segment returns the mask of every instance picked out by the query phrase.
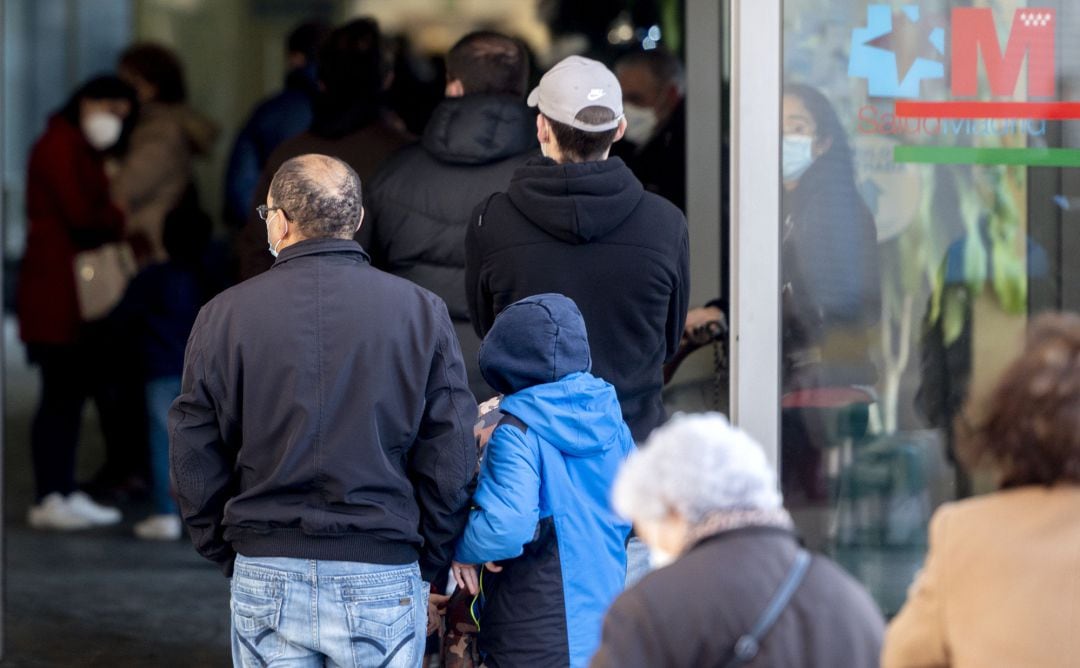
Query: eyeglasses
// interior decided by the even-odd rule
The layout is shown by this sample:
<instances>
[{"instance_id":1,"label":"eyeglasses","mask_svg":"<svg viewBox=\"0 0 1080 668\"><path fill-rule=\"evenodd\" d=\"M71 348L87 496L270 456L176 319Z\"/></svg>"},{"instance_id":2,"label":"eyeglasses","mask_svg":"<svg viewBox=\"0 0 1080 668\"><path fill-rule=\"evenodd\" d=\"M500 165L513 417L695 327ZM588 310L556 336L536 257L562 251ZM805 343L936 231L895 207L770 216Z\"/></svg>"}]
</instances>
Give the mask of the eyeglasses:
<instances>
[{"instance_id":1,"label":"eyeglasses","mask_svg":"<svg viewBox=\"0 0 1080 668\"><path fill-rule=\"evenodd\" d=\"M269 207L265 205L259 205L256 209L259 216L262 221L266 221L268 218L270 212L275 211L284 211L284 209L280 207Z\"/></svg>"}]
</instances>

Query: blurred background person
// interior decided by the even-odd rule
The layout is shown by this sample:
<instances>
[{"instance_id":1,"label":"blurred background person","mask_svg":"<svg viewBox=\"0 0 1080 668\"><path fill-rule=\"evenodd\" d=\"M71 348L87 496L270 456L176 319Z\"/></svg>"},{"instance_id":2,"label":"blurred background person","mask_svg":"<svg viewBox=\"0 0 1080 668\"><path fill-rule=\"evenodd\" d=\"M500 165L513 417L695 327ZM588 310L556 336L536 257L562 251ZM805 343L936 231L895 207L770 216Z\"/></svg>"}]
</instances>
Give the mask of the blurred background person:
<instances>
[{"instance_id":1,"label":"blurred background person","mask_svg":"<svg viewBox=\"0 0 1080 668\"><path fill-rule=\"evenodd\" d=\"M481 31L466 35L453 46L447 57L446 99L436 108L419 143L402 150L384 164L369 186L368 222L363 226L371 240L365 245L376 266L431 290L446 302L459 339L474 395L481 402L494 394L481 377L477 360L480 340L470 323L465 293L465 235L475 207L487 196L506 189L515 170L539 152L533 111L524 103L529 69L527 56L519 41L495 32Z\"/></svg>"},{"instance_id":2,"label":"blurred background person","mask_svg":"<svg viewBox=\"0 0 1080 668\"><path fill-rule=\"evenodd\" d=\"M686 213L686 135L685 80L683 67L676 56L663 47L650 50L635 51L623 56L616 62L615 71L622 89L627 126L624 142L613 147L613 154L622 158L647 189L666 198Z\"/></svg>"},{"instance_id":3,"label":"blurred background person","mask_svg":"<svg viewBox=\"0 0 1080 668\"><path fill-rule=\"evenodd\" d=\"M152 514L134 525L134 535L143 540L177 540L182 532L177 506L170 490L168 453L169 441L167 418L170 405L179 394L186 344L199 309L224 286L212 270L213 263L207 261L212 233L212 221L205 212L197 207L176 207L166 216L163 240L168 260L145 267L132 281L114 316L117 325L129 331L136 342L141 364L148 429Z\"/></svg>"},{"instance_id":4,"label":"blurred background person","mask_svg":"<svg viewBox=\"0 0 1080 668\"><path fill-rule=\"evenodd\" d=\"M604 624L602 644L591 665L595 668L726 666L735 656L736 643L761 623L773 602L781 608L758 645L742 641L754 666L872 668L877 667L884 624L881 614L865 590L833 561L802 549L776 487L775 475L760 446L742 431L732 428L721 414L678 415L657 430L621 470L612 496L617 511L632 520L639 536L649 545L657 569L619 597L609 610ZM791 583L786 603L776 593Z\"/></svg>"},{"instance_id":5,"label":"blurred background person","mask_svg":"<svg viewBox=\"0 0 1080 668\"><path fill-rule=\"evenodd\" d=\"M275 171L288 159L310 153L322 154L338 158L350 165L366 184L386 158L413 139L384 107L385 92L391 81L392 67L383 46L378 24L371 18L359 18L335 29L324 41L319 51L317 67L320 91L315 101L313 122L309 130L282 143L273 153L264 168L253 201L264 201ZM265 224L252 209L238 243L241 280L266 271L274 260L267 250ZM366 249L366 240L362 235L359 239Z\"/></svg>"},{"instance_id":6,"label":"blurred background person","mask_svg":"<svg viewBox=\"0 0 1080 668\"><path fill-rule=\"evenodd\" d=\"M192 180L192 163L195 156L208 154L218 134L217 126L186 104L187 90L182 66L173 52L158 44L142 43L128 48L119 59L119 73L136 91L140 105L140 114L132 135L129 149L112 181L114 197L129 211L129 232L137 241L136 251L142 263L164 260L163 229L165 216L186 197L197 199Z\"/></svg>"},{"instance_id":7,"label":"blurred background person","mask_svg":"<svg viewBox=\"0 0 1080 668\"><path fill-rule=\"evenodd\" d=\"M255 204L254 195L261 172L273 151L284 141L307 130L312 122L314 100L318 92L316 65L316 55L320 45L330 31L330 26L320 21L310 21L299 25L289 33L286 42L286 62L289 69L285 79L284 89L258 104L236 138L228 163L225 187L225 221L232 228L242 228Z\"/></svg>"},{"instance_id":8,"label":"blurred background person","mask_svg":"<svg viewBox=\"0 0 1080 668\"><path fill-rule=\"evenodd\" d=\"M125 238L131 245L139 266L166 260L162 227L166 215L184 200L197 201L191 173L194 155L208 152L217 133L216 126L186 105L186 87L180 62L172 52L159 45L141 42L126 49L118 59L119 76L135 90L139 111L127 148L110 177L112 197L127 214ZM112 332L114 348L123 352L112 360L109 371L118 389L120 402L127 407L124 423L126 437L106 441L105 461L86 488L100 498L122 501L146 493L149 469L143 385L138 356L131 354L138 344L130 331L118 327Z\"/></svg>"},{"instance_id":9,"label":"blurred background person","mask_svg":"<svg viewBox=\"0 0 1080 668\"><path fill-rule=\"evenodd\" d=\"M1080 332L1080 315L1047 313L1032 324L1024 352L1003 375L985 406L970 406L957 417L958 455L971 469L986 465L995 472L1000 491L940 507L931 521L929 551L923 568L911 588L907 601L887 631L882 659L884 668L907 666L1037 666L1072 665L1080 651L1080 642L1075 633L1076 574L1080 566L1080 527L1075 520L1080 512Z\"/></svg>"},{"instance_id":10,"label":"blurred background person","mask_svg":"<svg viewBox=\"0 0 1080 668\"><path fill-rule=\"evenodd\" d=\"M17 301L21 339L26 343L29 360L40 369L41 393L30 435L35 484L35 505L29 510L28 521L32 528L66 530L120 522L119 510L98 505L76 487L75 470L83 406L88 395L95 399L107 445L127 438L128 407L122 403L110 363L117 355L110 321L85 322L81 314L74 270L76 253L122 239L125 229L124 210L111 200L105 166L107 158L123 154L137 105L134 90L115 76L102 76L86 82L48 122L47 128L34 146L29 161L26 202L29 227L26 251L20 271Z\"/></svg>"}]
</instances>

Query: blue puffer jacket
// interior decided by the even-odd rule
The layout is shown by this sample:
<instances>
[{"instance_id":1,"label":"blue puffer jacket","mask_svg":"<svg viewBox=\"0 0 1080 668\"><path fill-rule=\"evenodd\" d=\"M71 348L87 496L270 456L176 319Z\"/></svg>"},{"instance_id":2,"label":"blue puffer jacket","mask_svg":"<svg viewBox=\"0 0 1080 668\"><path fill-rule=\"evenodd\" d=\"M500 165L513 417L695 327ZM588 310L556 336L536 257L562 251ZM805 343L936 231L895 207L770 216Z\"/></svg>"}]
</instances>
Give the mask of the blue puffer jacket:
<instances>
[{"instance_id":1,"label":"blue puffer jacket","mask_svg":"<svg viewBox=\"0 0 1080 668\"><path fill-rule=\"evenodd\" d=\"M507 416L495 431L486 452L467 529L457 548L456 559L464 563L502 562L502 573L484 572L480 644L487 666L585 666L599 644L603 614L623 588L626 564L625 543L630 526L614 514L610 506L610 490L619 467L634 446L612 385L587 373L590 363L584 324L574 302L560 295L539 295L509 306L499 317L480 350L480 364L487 382L506 395L500 407Z\"/></svg>"}]
</instances>

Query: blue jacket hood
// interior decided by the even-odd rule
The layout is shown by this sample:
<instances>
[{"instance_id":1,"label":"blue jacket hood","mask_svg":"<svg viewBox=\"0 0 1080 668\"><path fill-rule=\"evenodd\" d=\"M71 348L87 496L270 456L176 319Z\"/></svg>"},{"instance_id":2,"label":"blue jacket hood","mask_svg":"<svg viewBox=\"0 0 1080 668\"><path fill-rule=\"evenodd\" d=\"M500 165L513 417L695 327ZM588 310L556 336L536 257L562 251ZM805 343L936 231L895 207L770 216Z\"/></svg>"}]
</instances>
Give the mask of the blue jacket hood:
<instances>
[{"instance_id":1,"label":"blue jacket hood","mask_svg":"<svg viewBox=\"0 0 1080 668\"><path fill-rule=\"evenodd\" d=\"M591 356L584 320L575 303L569 298L559 294L547 293L526 298L512 304L500 313L482 344L478 355L481 373L489 385L498 392L509 395L533 386L555 382L573 373L588 372L591 368Z\"/></svg>"},{"instance_id":2,"label":"blue jacket hood","mask_svg":"<svg viewBox=\"0 0 1080 668\"><path fill-rule=\"evenodd\" d=\"M623 423L616 393L610 384L587 373L574 373L556 382L533 386L503 399L500 409L520 419L543 440L551 444L567 455L578 457L595 456L617 446Z\"/></svg>"}]
</instances>

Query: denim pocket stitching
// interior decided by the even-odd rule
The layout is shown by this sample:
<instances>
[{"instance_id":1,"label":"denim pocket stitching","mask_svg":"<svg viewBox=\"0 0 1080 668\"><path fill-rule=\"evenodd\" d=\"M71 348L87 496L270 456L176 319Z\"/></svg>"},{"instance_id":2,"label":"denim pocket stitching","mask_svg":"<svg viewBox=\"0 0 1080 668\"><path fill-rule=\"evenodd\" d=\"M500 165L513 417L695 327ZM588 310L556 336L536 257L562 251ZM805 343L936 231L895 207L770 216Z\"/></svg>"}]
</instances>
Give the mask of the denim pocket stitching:
<instances>
[{"instance_id":1,"label":"denim pocket stitching","mask_svg":"<svg viewBox=\"0 0 1080 668\"><path fill-rule=\"evenodd\" d=\"M234 589L231 601L232 618L237 638L260 666L265 666L282 655L286 646L281 639L267 646L262 646L263 640L277 632L281 621L281 614L283 603L282 596L269 597ZM234 579L234 588L237 583Z\"/></svg>"},{"instance_id":2,"label":"denim pocket stitching","mask_svg":"<svg viewBox=\"0 0 1080 668\"><path fill-rule=\"evenodd\" d=\"M345 603L351 636L354 641L362 639L393 640L415 625L414 601L410 598L404 599ZM400 614L394 614L393 608L400 608Z\"/></svg>"},{"instance_id":3,"label":"denim pocket stitching","mask_svg":"<svg viewBox=\"0 0 1080 668\"><path fill-rule=\"evenodd\" d=\"M341 597L347 603L369 603L392 602L396 605L403 599L411 599L413 594L413 584L408 580L397 580L399 581L383 582L367 586L351 583L340 586Z\"/></svg>"}]
</instances>

